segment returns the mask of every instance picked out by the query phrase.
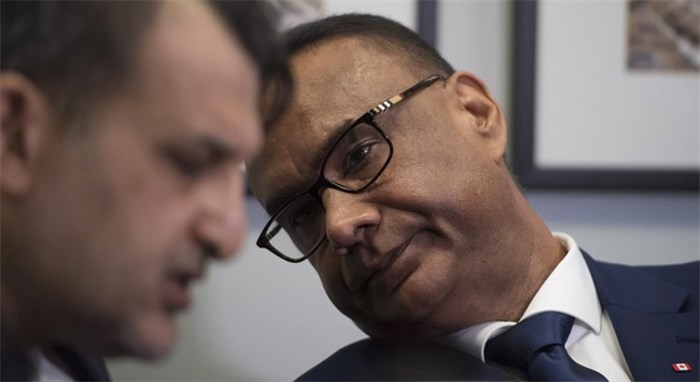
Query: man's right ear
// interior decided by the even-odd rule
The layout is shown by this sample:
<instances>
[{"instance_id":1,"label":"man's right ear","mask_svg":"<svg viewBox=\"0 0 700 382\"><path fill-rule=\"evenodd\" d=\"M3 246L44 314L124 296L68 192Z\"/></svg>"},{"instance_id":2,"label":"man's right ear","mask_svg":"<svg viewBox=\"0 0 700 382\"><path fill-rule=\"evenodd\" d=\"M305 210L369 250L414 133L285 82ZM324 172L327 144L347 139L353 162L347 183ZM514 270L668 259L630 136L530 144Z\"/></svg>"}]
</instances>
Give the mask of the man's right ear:
<instances>
[{"instance_id":1,"label":"man's right ear","mask_svg":"<svg viewBox=\"0 0 700 382\"><path fill-rule=\"evenodd\" d=\"M0 190L3 196L12 197L20 197L30 189L37 167L40 148L49 131L50 115L47 101L43 92L30 80L25 76L17 72L1 72L0 77Z\"/></svg>"}]
</instances>

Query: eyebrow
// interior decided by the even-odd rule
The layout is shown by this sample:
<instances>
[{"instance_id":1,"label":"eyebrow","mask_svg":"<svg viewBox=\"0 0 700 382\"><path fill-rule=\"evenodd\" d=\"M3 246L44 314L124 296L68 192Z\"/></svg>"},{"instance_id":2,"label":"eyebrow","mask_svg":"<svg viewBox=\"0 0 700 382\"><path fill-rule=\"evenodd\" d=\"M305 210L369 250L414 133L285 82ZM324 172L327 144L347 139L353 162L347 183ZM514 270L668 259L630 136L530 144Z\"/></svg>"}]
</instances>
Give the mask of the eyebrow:
<instances>
[{"instance_id":1,"label":"eyebrow","mask_svg":"<svg viewBox=\"0 0 700 382\"><path fill-rule=\"evenodd\" d=\"M336 143L339 138L357 121L366 115L368 113L363 113L359 118L347 119L343 120L339 125L339 127L335 128L332 134L330 134L326 138L321 146L321 148L315 151L315 157L318 163L314 163L318 166L321 165L320 161L324 160L329 153L332 145Z\"/></svg>"},{"instance_id":2,"label":"eyebrow","mask_svg":"<svg viewBox=\"0 0 700 382\"><path fill-rule=\"evenodd\" d=\"M225 142L219 137L207 132L190 132L174 137L166 142L163 148L167 153L173 150L186 150L186 152L197 153L200 155L206 155L207 160L215 162L219 162L234 158L239 158L241 153L239 149L232 145Z\"/></svg>"}]
</instances>

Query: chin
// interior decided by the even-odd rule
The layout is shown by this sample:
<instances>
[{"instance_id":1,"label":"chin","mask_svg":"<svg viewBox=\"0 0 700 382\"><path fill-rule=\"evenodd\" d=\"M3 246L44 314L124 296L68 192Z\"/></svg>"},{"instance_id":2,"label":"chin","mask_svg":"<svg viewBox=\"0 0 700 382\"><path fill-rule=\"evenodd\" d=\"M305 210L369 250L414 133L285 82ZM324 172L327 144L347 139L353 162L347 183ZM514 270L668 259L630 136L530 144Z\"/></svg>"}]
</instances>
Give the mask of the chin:
<instances>
[{"instance_id":1,"label":"chin","mask_svg":"<svg viewBox=\"0 0 700 382\"><path fill-rule=\"evenodd\" d=\"M369 336L377 340L391 344L406 344L423 340L431 336L422 330L420 323L400 322L365 323L355 322L358 327Z\"/></svg>"},{"instance_id":2,"label":"chin","mask_svg":"<svg viewBox=\"0 0 700 382\"><path fill-rule=\"evenodd\" d=\"M146 344L133 352L132 355L146 360L153 361L159 360L163 358L169 354L173 350L175 343L174 339L173 341L156 343L153 342Z\"/></svg>"},{"instance_id":3,"label":"chin","mask_svg":"<svg viewBox=\"0 0 700 382\"><path fill-rule=\"evenodd\" d=\"M413 290L409 288L405 288L390 299L377 301L373 305L373 314L378 319L385 322L390 322L403 323L407 325L419 325L436 312L439 308L440 296L423 293L421 289Z\"/></svg>"},{"instance_id":4,"label":"chin","mask_svg":"<svg viewBox=\"0 0 700 382\"><path fill-rule=\"evenodd\" d=\"M371 313L355 321L357 326L371 337L392 342L402 342L418 340L433 336L436 329L434 320L439 313L438 297L425 298L416 294L408 295L394 300L378 302Z\"/></svg>"},{"instance_id":5,"label":"chin","mask_svg":"<svg viewBox=\"0 0 700 382\"><path fill-rule=\"evenodd\" d=\"M173 319L169 318L165 319L161 318L159 319L153 319L138 323L122 333L121 338L116 339L117 344L109 355L125 356L138 358L153 361L163 358L171 352L176 344L177 334L177 329Z\"/></svg>"}]
</instances>

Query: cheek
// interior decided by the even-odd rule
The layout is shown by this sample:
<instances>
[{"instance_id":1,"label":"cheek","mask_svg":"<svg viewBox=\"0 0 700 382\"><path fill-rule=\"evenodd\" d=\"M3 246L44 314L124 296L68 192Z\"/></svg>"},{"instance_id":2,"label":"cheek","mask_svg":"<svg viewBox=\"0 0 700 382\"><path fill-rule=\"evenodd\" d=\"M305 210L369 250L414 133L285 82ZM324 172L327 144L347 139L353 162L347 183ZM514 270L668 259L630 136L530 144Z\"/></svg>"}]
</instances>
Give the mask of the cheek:
<instances>
[{"instance_id":1,"label":"cheek","mask_svg":"<svg viewBox=\"0 0 700 382\"><path fill-rule=\"evenodd\" d=\"M312 263L321 280L324 289L327 295L334 305L342 312L347 315L352 308L354 298L350 294L345 285L342 274L341 255L333 253L328 249L321 256L317 256Z\"/></svg>"},{"instance_id":2,"label":"cheek","mask_svg":"<svg viewBox=\"0 0 700 382\"><path fill-rule=\"evenodd\" d=\"M394 141L394 154L391 162L386 170L386 175L394 179L400 179L404 183L423 189L438 189L450 184L453 179L464 171L466 160L464 150L457 141L459 137L443 139L437 134L426 133L422 130L417 128L411 129L407 128L402 135L393 137Z\"/></svg>"},{"instance_id":3,"label":"cheek","mask_svg":"<svg viewBox=\"0 0 700 382\"><path fill-rule=\"evenodd\" d=\"M158 204L154 198L151 203L125 199L116 197L107 209L96 212L92 217L84 218L84 222L92 222L93 226L85 228L92 231L82 244L89 250L84 256L89 257L85 261L93 263L94 282L111 288L110 294L118 295L142 289L130 298L138 300L151 294L163 272L168 245L172 240L171 235L173 220L168 220L169 212L158 213Z\"/></svg>"},{"instance_id":4,"label":"cheek","mask_svg":"<svg viewBox=\"0 0 700 382\"><path fill-rule=\"evenodd\" d=\"M75 215L71 220L83 226L76 232L84 232L76 241L78 247L84 247L85 267L91 264L90 274L97 289L101 285L109 287L107 300L124 299L120 304L131 305L152 296L158 290L160 279L163 275L169 254L182 239L184 222L187 215L187 203L174 192L172 184L154 171L151 162L137 161L138 155L132 155L130 160L118 162L101 161L102 166L94 166L95 170L87 176L94 181L84 183L76 193Z\"/></svg>"},{"instance_id":5,"label":"cheek","mask_svg":"<svg viewBox=\"0 0 700 382\"><path fill-rule=\"evenodd\" d=\"M438 248L428 250L424 256L419 269L414 273L413 277L409 279L401 293L408 298L408 302L413 303L420 312L421 305L427 311L442 301L454 287L458 278L456 271L458 262L453 253L449 251L445 251Z\"/></svg>"},{"instance_id":6,"label":"cheek","mask_svg":"<svg viewBox=\"0 0 700 382\"><path fill-rule=\"evenodd\" d=\"M389 298L380 298L373 301L373 309L382 317L389 320L404 321L422 320L428 315L436 310L444 300L450 296L458 283L460 277L457 271L460 260L451 245L435 237L431 234L424 233L413 237L414 248L409 247L409 251L414 251L417 267L411 274Z\"/></svg>"},{"instance_id":7,"label":"cheek","mask_svg":"<svg viewBox=\"0 0 700 382\"><path fill-rule=\"evenodd\" d=\"M488 208L490 195L502 192L501 185L497 180L498 167L486 157L478 147L466 137L458 134L450 134L444 139L434 135L417 134L420 136L397 140L394 158L386 170L385 191L394 204L401 204L400 208L409 211L418 211L427 216L452 216L456 218L460 215L470 221L474 220L474 215L481 215L478 210L482 208Z\"/></svg>"},{"instance_id":8,"label":"cheek","mask_svg":"<svg viewBox=\"0 0 700 382\"><path fill-rule=\"evenodd\" d=\"M107 203L113 206L114 225L121 228L122 240L118 245L124 248L131 248L135 253L148 254L142 261L147 262L168 250L170 246L182 243L189 220L193 215L192 191L183 186L181 179L177 177L161 158L154 154L150 147L142 147L116 165L111 163L106 171L111 174L109 189L105 192L110 192Z\"/></svg>"},{"instance_id":9,"label":"cheek","mask_svg":"<svg viewBox=\"0 0 700 382\"><path fill-rule=\"evenodd\" d=\"M50 254L40 256L32 267L43 269L35 285L36 293L48 305L56 304L56 325L63 325L61 330L67 332L81 326L86 333L95 330L106 333L116 329L111 325L118 325L135 318L156 305L165 261L164 238L158 231L164 228L153 224L153 220L139 218L134 209L138 204L126 203L123 199L112 193L108 179L102 179L100 183L73 182L70 177L65 177L43 201L44 209L35 215L37 222L33 228L36 238L34 253Z\"/></svg>"},{"instance_id":10,"label":"cheek","mask_svg":"<svg viewBox=\"0 0 700 382\"><path fill-rule=\"evenodd\" d=\"M331 299L343 285L341 272L340 271L340 262L331 257L338 256L328 250L319 256L315 254L313 259L312 264L319 277L326 292Z\"/></svg>"}]
</instances>

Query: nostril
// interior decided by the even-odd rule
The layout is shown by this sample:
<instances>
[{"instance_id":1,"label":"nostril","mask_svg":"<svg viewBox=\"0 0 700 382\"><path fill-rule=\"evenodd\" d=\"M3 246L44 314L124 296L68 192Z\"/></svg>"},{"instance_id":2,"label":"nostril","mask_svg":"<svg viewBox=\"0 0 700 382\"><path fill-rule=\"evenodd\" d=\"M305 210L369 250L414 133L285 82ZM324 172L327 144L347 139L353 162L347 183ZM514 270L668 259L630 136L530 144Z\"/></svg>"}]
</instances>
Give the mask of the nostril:
<instances>
[{"instance_id":1,"label":"nostril","mask_svg":"<svg viewBox=\"0 0 700 382\"><path fill-rule=\"evenodd\" d=\"M202 242L200 245L201 250L204 257L211 258L218 258L220 254L220 250L219 249L215 244L208 242Z\"/></svg>"}]
</instances>

